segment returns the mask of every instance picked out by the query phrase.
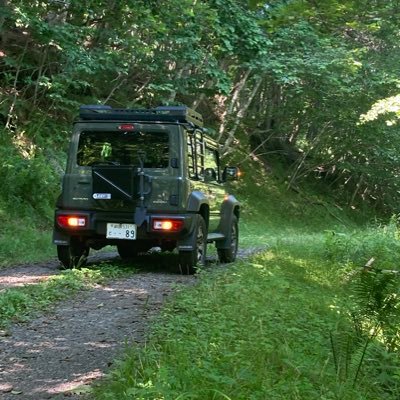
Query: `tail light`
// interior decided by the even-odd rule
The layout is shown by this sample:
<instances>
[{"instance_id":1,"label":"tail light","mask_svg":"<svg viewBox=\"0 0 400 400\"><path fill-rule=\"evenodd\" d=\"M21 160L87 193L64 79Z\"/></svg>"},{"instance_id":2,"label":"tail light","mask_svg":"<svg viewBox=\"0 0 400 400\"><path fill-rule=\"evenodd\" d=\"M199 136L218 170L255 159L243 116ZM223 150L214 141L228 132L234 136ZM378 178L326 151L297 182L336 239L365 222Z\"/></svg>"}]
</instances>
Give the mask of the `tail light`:
<instances>
[{"instance_id":1,"label":"tail light","mask_svg":"<svg viewBox=\"0 0 400 400\"><path fill-rule=\"evenodd\" d=\"M86 216L66 215L58 215L56 219L59 226L63 228L82 228L87 226L87 218Z\"/></svg>"},{"instance_id":2,"label":"tail light","mask_svg":"<svg viewBox=\"0 0 400 400\"><path fill-rule=\"evenodd\" d=\"M158 218L152 220L152 228L154 231L175 232L182 230L184 223L185 222L181 219L158 219Z\"/></svg>"},{"instance_id":3,"label":"tail light","mask_svg":"<svg viewBox=\"0 0 400 400\"><path fill-rule=\"evenodd\" d=\"M123 124L118 126L118 129L124 131L133 131L135 129L134 125L130 124Z\"/></svg>"}]
</instances>

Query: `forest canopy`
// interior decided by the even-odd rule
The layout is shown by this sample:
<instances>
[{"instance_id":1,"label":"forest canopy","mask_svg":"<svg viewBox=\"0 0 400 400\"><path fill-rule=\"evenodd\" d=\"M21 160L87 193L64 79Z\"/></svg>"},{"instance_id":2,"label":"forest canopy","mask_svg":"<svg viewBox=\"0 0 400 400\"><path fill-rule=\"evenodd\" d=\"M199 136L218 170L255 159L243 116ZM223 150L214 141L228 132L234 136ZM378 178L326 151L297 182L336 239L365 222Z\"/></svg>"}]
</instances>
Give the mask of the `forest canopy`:
<instances>
[{"instance_id":1,"label":"forest canopy","mask_svg":"<svg viewBox=\"0 0 400 400\"><path fill-rule=\"evenodd\" d=\"M148 107L171 104L185 104L201 112L227 155L240 144L249 157L261 158L267 162L278 159L287 167L287 186L296 188L305 179L321 179L340 195L344 203L355 206L366 202L385 212L399 212L400 139L398 134L399 98L399 33L400 1L376 0L275 0L271 1L243 0L127 0L63 0L42 1L0 0L0 119L2 126L0 174L10 180L11 196L37 196L37 202L58 179L47 178L37 194L28 178L20 176L25 166L30 165L34 180L46 171L54 176L60 171L57 153L68 140L68 126L73 119L80 104L100 103L120 107Z\"/></svg>"}]
</instances>

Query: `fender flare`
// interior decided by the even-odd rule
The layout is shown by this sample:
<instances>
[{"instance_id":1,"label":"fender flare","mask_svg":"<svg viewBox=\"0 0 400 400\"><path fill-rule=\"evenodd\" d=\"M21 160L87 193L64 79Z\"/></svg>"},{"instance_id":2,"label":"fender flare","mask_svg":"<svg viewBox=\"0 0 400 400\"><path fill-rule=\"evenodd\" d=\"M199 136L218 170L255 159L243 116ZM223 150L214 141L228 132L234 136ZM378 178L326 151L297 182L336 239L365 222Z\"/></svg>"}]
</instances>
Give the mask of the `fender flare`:
<instances>
[{"instance_id":1,"label":"fender flare","mask_svg":"<svg viewBox=\"0 0 400 400\"><path fill-rule=\"evenodd\" d=\"M197 213L202 215L206 223L207 230L208 231L210 210L208 198L200 191L193 191L188 198L187 211L191 213Z\"/></svg>"},{"instance_id":2,"label":"fender flare","mask_svg":"<svg viewBox=\"0 0 400 400\"><path fill-rule=\"evenodd\" d=\"M198 191L194 191L190 193L187 203L187 211L190 212L199 212L201 208L202 205L205 205L209 206L209 202L206 196L202 192Z\"/></svg>"},{"instance_id":3,"label":"fender flare","mask_svg":"<svg viewBox=\"0 0 400 400\"><path fill-rule=\"evenodd\" d=\"M201 215L204 219L208 230L209 216L209 201L207 197L200 191L194 191L190 193L187 203L187 212ZM185 238L178 240L178 246L177 246L180 251L185 250L193 250L196 238L194 234L195 228L197 224L197 220L198 219L194 218L189 234Z\"/></svg>"}]
</instances>

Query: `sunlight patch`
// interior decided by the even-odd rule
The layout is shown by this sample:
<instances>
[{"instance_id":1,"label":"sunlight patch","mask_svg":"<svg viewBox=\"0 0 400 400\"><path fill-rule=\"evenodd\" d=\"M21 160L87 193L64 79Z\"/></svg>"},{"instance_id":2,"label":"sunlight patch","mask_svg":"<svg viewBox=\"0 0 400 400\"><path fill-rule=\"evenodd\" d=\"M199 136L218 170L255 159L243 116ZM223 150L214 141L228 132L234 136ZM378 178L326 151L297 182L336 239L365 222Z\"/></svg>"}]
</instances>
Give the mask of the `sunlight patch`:
<instances>
[{"instance_id":1,"label":"sunlight patch","mask_svg":"<svg viewBox=\"0 0 400 400\"><path fill-rule=\"evenodd\" d=\"M26 159L32 159L35 155L37 146L26 136L24 131L23 131L13 136L12 141L15 146L22 157Z\"/></svg>"},{"instance_id":2,"label":"sunlight patch","mask_svg":"<svg viewBox=\"0 0 400 400\"><path fill-rule=\"evenodd\" d=\"M360 124L363 124L377 120L379 116L387 114L395 114L395 118L389 118L385 121L388 126L395 125L400 117L400 94L395 96L389 97L378 101L373 104L371 108L367 113L360 116Z\"/></svg>"}]
</instances>

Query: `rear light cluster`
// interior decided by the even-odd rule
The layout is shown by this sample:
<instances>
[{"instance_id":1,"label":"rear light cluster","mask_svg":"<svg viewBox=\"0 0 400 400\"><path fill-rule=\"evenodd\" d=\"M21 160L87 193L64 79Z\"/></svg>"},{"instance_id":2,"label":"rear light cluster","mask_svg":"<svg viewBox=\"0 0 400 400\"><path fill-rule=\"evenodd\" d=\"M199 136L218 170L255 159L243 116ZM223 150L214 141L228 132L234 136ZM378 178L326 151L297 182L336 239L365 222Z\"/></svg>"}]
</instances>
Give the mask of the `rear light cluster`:
<instances>
[{"instance_id":1,"label":"rear light cluster","mask_svg":"<svg viewBox=\"0 0 400 400\"><path fill-rule=\"evenodd\" d=\"M66 215L58 215L57 218L57 222L60 227L65 228L79 228L86 227L87 225L87 218L86 216Z\"/></svg>"},{"instance_id":2,"label":"rear light cluster","mask_svg":"<svg viewBox=\"0 0 400 400\"><path fill-rule=\"evenodd\" d=\"M123 124L118 126L118 129L124 131L133 131L135 129L134 125L130 124Z\"/></svg>"},{"instance_id":3,"label":"rear light cluster","mask_svg":"<svg viewBox=\"0 0 400 400\"><path fill-rule=\"evenodd\" d=\"M152 228L154 231L158 231L177 232L183 229L184 221L181 219L153 219L152 222Z\"/></svg>"},{"instance_id":4,"label":"rear light cluster","mask_svg":"<svg viewBox=\"0 0 400 400\"><path fill-rule=\"evenodd\" d=\"M184 219L157 218L152 220L152 227L153 231L168 232L177 232L181 231L184 225ZM88 226L88 220L86 216L70 215L58 215L56 218L58 225L63 228L82 228Z\"/></svg>"}]
</instances>

